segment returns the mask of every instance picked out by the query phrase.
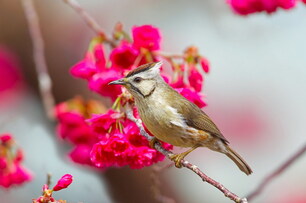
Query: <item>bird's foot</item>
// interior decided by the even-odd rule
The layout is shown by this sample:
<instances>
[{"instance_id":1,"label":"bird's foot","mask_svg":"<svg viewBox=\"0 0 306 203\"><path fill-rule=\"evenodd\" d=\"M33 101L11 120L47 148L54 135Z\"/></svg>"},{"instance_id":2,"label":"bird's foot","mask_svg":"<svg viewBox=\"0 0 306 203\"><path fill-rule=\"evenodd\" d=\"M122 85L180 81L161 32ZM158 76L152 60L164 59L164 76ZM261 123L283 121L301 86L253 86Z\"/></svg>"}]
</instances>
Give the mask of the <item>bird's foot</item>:
<instances>
[{"instance_id":1,"label":"bird's foot","mask_svg":"<svg viewBox=\"0 0 306 203\"><path fill-rule=\"evenodd\" d=\"M174 160L175 165L177 168L181 168L182 166L181 162L185 156L181 154L173 154L169 155L169 157L173 162Z\"/></svg>"},{"instance_id":2,"label":"bird's foot","mask_svg":"<svg viewBox=\"0 0 306 203\"><path fill-rule=\"evenodd\" d=\"M154 149L155 149L154 145L158 142L160 141L155 137L152 137L154 138L149 141L149 146Z\"/></svg>"}]
</instances>

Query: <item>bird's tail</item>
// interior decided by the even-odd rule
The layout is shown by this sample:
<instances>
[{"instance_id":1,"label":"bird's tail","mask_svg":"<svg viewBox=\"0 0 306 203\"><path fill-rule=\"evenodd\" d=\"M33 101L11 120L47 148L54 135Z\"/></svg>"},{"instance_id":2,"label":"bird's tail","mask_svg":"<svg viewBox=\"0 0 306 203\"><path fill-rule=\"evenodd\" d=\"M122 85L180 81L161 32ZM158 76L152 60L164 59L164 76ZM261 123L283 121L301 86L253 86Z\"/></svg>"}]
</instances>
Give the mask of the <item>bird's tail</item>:
<instances>
[{"instance_id":1,"label":"bird's tail","mask_svg":"<svg viewBox=\"0 0 306 203\"><path fill-rule=\"evenodd\" d=\"M235 162L235 163L239 168L239 169L247 175L249 175L253 172L249 165L246 163L240 155L228 146L226 146L227 147L227 151L226 155L233 161Z\"/></svg>"}]
</instances>

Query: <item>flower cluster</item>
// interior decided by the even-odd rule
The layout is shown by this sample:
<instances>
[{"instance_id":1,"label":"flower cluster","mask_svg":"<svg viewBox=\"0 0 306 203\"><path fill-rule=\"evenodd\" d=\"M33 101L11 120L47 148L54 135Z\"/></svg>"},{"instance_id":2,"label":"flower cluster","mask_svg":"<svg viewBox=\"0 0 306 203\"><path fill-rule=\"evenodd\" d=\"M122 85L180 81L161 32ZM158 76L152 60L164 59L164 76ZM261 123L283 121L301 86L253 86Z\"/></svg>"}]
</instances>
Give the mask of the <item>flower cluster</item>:
<instances>
[{"instance_id":1,"label":"flower cluster","mask_svg":"<svg viewBox=\"0 0 306 203\"><path fill-rule=\"evenodd\" d=\"M55 191L58 191L66 188L72 183L73 179L72 175L68 174L66 174L60 178L57 183L53 188L54 189L49 189L49 185L45 184L43 185L42 190L42 196L38 197L37 199L33 199L32 202L33 203L66 203L66 200L56 200L52 197L52 193Z\"/></svg>"},{"instance_id":2,"label":"flower cluster","mask_svg":"<svg viewBox=\"0 0 306 203\"><path fill-rule=\"evenodd\" d=\"M32 176L29 171L22 166L21 163L23 160L24 155L21 149L17 147L13 138L10 134L3 134L1 135L0 136L0 186L1 186L5 188L9 188L15 185L19 185L31 180Z\"/></svg>"},{"instance_id":3,"label":"flower cluster","mask_svg":"<svg viewBox=\"0 0 306 203\"><path fill-rule=\"evenodd\" d=\"M123 88L119 86L111 86L107 83L122 78L130 71L138 66L143 64L162 60L165 62L162 68L162 74L166 82L170 85L186 98L193 102L201 108L205 106L201 92L203 87L203 73L209 73L209 64L206 58L200 55L197 48L192 46L188 48L180 55L176 55L166 54L161 51L161 34L159 29L150 25L136 26L132 28L131 36L124 31L121 24L117 24L114 29L112 41L112 46L108 55L106 54L105 47L106 41L104 36L98 36L91 41L89 48L83 59L71 68L71 74L76 77L87 80L89 89L103 96L108 97L114 102L112 109L103 109L101 104L92 106L78 98L59 104L56 109L56 114L59 121L58 129L58 133L62 139L66 139L75 146L74 150L69 154L73 161L79 163L102 168L127 166L136 169L151 165L159 161L163 160L164 156L154 149L150 148L148 141L140 135L140 132L136 124L128 119L124 110L124 106L128 103L133 105L133 100L128 92ZM162 143L166 149L173 149L170 144ZM136 108L134 108L134 117L139 118Z\"/></svg>"},{"instance_id":4,"label":"flower cluster","mask_svg":"<svg viewBox=\"0 0 306 203\"><path fill-rule=\"evenodd\" d=\"M241 15L246 15L258 12L265 12L269 14L274 12L279 8L285 9L286 10L291 9L296 6L296 5L299 0L227 0L227 1L235 12ZM306 3L306 0L301 0L305 3Z\"/></svg>"}]
</instances>

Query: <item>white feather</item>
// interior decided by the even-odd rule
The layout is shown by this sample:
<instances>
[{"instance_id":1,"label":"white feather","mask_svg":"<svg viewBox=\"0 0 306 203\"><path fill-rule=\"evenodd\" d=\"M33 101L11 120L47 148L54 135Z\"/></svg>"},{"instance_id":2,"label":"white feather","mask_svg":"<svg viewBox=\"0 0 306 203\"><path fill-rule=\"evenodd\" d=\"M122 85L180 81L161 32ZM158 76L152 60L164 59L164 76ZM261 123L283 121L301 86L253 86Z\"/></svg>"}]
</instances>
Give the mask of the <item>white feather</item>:
<instances>
[{"instance_id":1,"label":"white feather","mask_svg":"<svg viewBox=\"0 0 306 203\"><path fill-rule=\"evenodd\" d=\"M183 117L180 113L177 112L177 109L174 108L170 106L167 106L167 109L170 110L170 111L172 114L170 123L179 127L181 127L185 129L188 127L185 122L184 118Z\"/></svg>"},{"instance_id":2,"label":"white feather","mask_svg":"<svg viewBox=\"0 0 306 203\"><path fill-rule=\"evenodd\" d=\"M161 67L163 63L160 61L161 62L157 62L153 67L148 70L144 72L138 73L137 75L138 77L147 78L145 79L149 78L153 78L159 75L160 71L160 67Z\"/></svg>"}]
</instances>

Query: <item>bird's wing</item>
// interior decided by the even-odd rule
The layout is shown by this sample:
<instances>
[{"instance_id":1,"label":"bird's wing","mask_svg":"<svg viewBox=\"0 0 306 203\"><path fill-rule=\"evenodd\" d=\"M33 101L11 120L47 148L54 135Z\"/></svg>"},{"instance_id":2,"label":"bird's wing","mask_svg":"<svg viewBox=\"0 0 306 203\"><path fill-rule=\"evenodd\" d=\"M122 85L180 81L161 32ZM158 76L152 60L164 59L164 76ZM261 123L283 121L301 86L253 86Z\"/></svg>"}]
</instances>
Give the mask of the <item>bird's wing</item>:
<instances>
[{"instance_id":1,"label":"bird's wing","mask_svg":"<svg viewBox=\"0 0 306 203\"><path fill-rule=\"evenodd\" d=\"M178 113L180 113L184 118L187 125L194 128L208 132L215 136L216 136L226 143L230 143L228 141L222 134L218 128L214 123L209 117L208 115L203 112L200 108L182 96L177 98L180 98L173 102L173 108L177 109Z\"/></svg>"}]
</instances>

